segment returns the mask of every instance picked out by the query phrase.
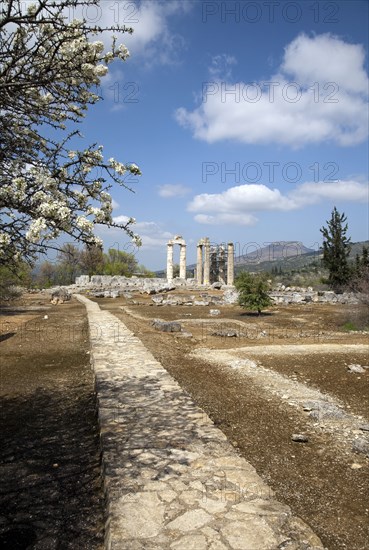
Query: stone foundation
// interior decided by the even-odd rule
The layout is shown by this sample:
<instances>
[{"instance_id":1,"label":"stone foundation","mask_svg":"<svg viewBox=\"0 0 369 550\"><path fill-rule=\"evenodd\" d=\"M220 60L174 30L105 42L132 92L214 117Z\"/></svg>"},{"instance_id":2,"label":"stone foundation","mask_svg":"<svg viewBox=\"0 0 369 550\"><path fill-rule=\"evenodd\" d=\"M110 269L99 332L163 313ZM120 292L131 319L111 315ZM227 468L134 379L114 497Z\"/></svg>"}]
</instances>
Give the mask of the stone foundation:
<instances>
[{"instance_id":1,"label":"stone foundation","mask_svg":"<svg viewBox=\"0 0 369 550\"><path fill-rule=\"evenodd\" d=\"M237 303L238 294L233 286L223 285L217 282L212 284L199 284L197 279L191 279L175 278L171 280L160 278L145 278L97 275L90 277L83 275L76 278L76 283L70 287L74 292L88 290L97 297L112 297L125 296L130 293L140 293L154 295L168 292L177 289L200 291L215 289L220 291L218 303L233 304ZM328 303L355 304L359 303L358 297L353 293L336 294L332 291L317 291L310 287L286 287L279 285L269 293L274 303L279 304L297 304ZM178 298L178 303L174 302L174 296L170 305L180 305L184 301ZM210 301L206 299L204 303Z\"/></svg>"}]
</instances>

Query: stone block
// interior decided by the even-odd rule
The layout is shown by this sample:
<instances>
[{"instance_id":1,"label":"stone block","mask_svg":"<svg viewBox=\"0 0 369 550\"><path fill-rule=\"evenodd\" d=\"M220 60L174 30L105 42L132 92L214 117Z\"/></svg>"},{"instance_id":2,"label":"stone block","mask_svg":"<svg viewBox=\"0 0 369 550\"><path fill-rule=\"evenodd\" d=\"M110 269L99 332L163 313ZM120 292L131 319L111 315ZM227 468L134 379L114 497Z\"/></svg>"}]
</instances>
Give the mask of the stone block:
<instances>
[{"instance_id":1,"label":"stone block","mask_svg":"<svg viewBox=\"0 0 369 550\"><path fill-rule=\"evenodd\" d=\"M152 326L157 330L165 332L180 332L182 328L180 323L176 322L170 322L162 321L158 319L154 319L151 323Z\"/></svg>"}]
</instances>

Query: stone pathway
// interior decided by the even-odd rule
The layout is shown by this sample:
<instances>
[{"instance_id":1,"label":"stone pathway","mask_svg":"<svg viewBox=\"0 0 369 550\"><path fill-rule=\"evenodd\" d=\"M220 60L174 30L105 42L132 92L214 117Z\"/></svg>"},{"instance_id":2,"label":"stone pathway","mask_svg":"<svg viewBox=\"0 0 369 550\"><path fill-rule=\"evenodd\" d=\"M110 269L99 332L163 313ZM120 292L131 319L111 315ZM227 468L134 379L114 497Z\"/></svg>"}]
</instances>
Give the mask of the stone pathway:
<instances>
[{"instance_id":1,"label":"stone pathway","mask_svg":"<svg viewBox=\"0 0 369 550\"><path fill-rule=\"evenodd\" d=\"M292 550L323 550L322 542L303 521L292 515L290 508L274 500L272 490L263 482L254 469L244 458L240 457L224 435L143 345L141 341L116 317L81 295L76 297L86 305L89 320L92 364L95 372L101 436L103 471L107 511L105 546L108 550Z\"/></svg>"}]
</instances>

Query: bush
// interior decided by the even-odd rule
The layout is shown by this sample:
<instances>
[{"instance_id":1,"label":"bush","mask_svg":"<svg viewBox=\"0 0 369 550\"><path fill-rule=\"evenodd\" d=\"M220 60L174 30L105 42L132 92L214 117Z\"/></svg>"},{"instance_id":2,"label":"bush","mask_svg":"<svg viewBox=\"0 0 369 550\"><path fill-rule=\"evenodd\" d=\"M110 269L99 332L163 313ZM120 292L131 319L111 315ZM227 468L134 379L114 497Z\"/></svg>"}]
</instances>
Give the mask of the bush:
<instances>
[{"instance_id":1,"label":"bush","mask_svg":"<svg viewBox=\"0 0 369 550\"><path fill-rule=\"evenodd\" d=\"M247 272L242 272L235 281L235 286L239 293L239 305L245 309L253 311L257 311L259 315L263 309L272 305L272 301L268 294L269 284L264 274L257 274L253 275Z\"/></svg>"},{"instance_id":2,"label":"bush","mask_svg":"<svg viewBox=\"0 0 369 550\"><path fill-rule=\"evenodd\" d=\"M0 302L5 302L13 300L21 296L22 291L21 286L29 286L30 282L30 273L29 268L23 263L18 265L17 273L4 266L0 266Z\"/></svg>"}]
</instances>

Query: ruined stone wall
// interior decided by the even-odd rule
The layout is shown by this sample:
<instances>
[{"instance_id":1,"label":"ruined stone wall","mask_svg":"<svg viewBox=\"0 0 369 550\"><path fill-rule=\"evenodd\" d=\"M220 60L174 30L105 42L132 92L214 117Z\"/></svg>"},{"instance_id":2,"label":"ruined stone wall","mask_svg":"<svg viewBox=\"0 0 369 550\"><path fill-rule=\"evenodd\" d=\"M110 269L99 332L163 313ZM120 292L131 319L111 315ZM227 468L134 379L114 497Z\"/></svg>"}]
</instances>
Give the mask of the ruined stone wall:
<instances>
[{"instance_id":1,"label":"ruined stone wall","mask_svg":"<svg viewBox=\"0 0 369 550\"><path fill-rule=\"evenodd\" d=\"M218 289L224 304L233 304L238 302L238 293L233 286L222 285L218 282L207 285L199 285L196 279L182 279L178 278L171 280L160 278L146 278L115 276L97 275L90 277L83 275L77 278L72 292L78 291L89 290L92 295L113 298L130 293L138 292L153 295L168 292L176 289L203 290ZM355 304L359 302L357 295L350 293L337 294L332 291L317 291L310 287L286 287L278 284L269 294L275 304L304 303L334 303Z\"/></svg>"}]
</instances>

